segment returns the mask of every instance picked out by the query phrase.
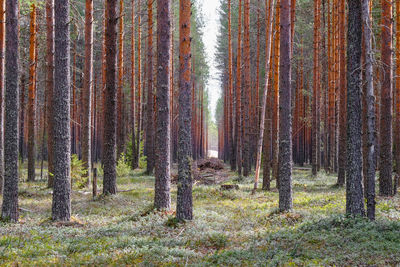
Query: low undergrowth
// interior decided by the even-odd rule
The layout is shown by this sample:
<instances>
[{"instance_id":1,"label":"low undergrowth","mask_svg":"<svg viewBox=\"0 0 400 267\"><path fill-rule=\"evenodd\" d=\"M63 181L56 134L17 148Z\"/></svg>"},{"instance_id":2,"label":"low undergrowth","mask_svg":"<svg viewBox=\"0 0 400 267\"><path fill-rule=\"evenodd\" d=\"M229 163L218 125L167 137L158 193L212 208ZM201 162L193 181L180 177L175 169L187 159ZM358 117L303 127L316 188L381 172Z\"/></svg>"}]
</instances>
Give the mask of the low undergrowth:
<instances>
[{"instance_id":1,"label":"low undergrowth","mask_svg":"<svg viewBox=\"0 0 400 267\"><path fill-rule=\"evenodd\" d=\"M21 183L20 194L21 220L19 224L0 223L0 265L26 265L60 265L66 266L85 265L127 265L160 266L177 265L204 266L329 265L400 265L400 230L399 215L400 199L396 197L377 199L377 222L371 222L362 218L348 218L343 215L345 207L345 193L343 188L335 187L336 177L322 174L313 179L306 171L295 171L293 180L294 200L294 210L289 213L278 213L278 193L276 188L269 192L259 191L252 195L252 177L240 181L233 175L230 182L239 184L240 190L221 191L217 185L196 185L193 192L195 217L193 221L179 222L174 219L174 211L156 211L152 209L154 178L137 171L123 174L118 180L118 195L92 198L88 190L74 190L72 208L74 223L70 225L60 225L49 222L51 207L51 192L44 181L33 183ZM172 188L173 209L175 208L176 188Z\"/></svg>"}]
</instances>

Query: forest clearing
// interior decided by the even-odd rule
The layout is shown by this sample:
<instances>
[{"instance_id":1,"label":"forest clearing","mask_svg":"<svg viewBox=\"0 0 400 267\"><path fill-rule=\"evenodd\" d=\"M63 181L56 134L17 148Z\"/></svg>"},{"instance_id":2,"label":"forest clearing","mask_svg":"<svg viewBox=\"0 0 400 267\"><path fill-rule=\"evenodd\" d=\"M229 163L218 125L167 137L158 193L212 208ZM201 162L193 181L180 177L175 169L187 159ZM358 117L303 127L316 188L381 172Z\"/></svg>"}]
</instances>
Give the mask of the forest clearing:
<instances>
[{"instance_id":1,"label":"forest clearing","mask_svg":"<svg viewBox=\"0 0 400 267\"><path fill-rule=\"evenodd\" d=\"M184 223L178 223L173 212L152 210L154 195L153 191L154 177L143 175L143 170L137 170L118 177L118 194L114 196L99 196L93 199L89 190L74 190L72 197L73 222L67 227L49 220L51 213L51 193L45 182L21 183L20 196L21 220L19 225L0 223L0 261L4 265L58 265L69 266L84 265L199 266L264 266L287 265L397 265L400 261L400 230L400 198L377 198L377 219L374 223L366 219L346 218L343 213L345 206L345 193L343 188L335 186L335 176L320 173L317 177L311 177L308 170L295 170L293 175L294 209L293 213L278 213L278 190L258 192L252 196L252 176L239 182L236 175L228 170L229 178L224 184L239 184L239 190L225 191L220 189L220 184L194 185L193 190L195 220ZM171 189L173 203L176 199L176 184Z\"/></svg>"}]
</instances>

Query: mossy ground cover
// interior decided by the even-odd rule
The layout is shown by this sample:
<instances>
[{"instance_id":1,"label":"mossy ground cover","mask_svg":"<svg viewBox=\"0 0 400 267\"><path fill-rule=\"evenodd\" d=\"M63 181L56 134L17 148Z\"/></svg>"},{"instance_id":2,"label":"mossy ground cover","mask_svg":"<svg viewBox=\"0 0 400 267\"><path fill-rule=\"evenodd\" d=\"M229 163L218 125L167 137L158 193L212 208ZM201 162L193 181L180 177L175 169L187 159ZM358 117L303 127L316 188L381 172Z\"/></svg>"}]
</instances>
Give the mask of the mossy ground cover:
<instances>
[{"instance_id":1,"label":"mossy ground cover","mask_svg":"<svg viewBox=\"0 0 400 267\"><path fill-rule=\"evenodd\" d=\"M135 171L118 178L118 190L123 191L114 196L92 198L90 194L80 190L74 190L72 205L73 219L78 222L69 226L60 226L49 221L51 209L51 193L44 182L20 183L21 222L17 224L0 223L0 264L5 266L46 265L61 265L65 266L88 265L97 266L102 265L121 266L128 265L151 266L240 266L295 265L400 265L400 198L377 198L377 222L370 222L365 219L349 219L344 216L345 204L345 190L335 186L336 177L321 173L315 178L311 177L308 171L296 170L293 177L294 211L289 213L278 213L278 193L275 188L270 192L261 191L251 194L253 176L237 183L237 177L231 173L231 182L239 184L240 191L221 191L217 185L195 185L193 194L195 220L181 224L175 221L173 212L152 212L154 178ZM173 208L175 208L176 190L174 185L172 190Z\"/></svg>"}]
</instances>

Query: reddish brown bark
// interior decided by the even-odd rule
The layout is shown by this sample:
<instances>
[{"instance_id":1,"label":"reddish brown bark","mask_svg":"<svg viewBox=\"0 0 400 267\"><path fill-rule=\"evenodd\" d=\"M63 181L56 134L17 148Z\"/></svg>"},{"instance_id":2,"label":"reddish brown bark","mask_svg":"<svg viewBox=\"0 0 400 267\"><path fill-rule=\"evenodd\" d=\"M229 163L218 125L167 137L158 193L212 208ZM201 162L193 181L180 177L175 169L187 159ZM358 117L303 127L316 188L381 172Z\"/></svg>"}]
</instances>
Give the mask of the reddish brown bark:
<instances>
[{"instance_id":1,"label":"reddish brown bark","mask_svg":"<svg viewBox=\"0 0 400 267\"><path fill-rule=\"evenodd\" d=\"M191 220L193 216L192 183L191 165L192 161L190 152L191 150L191 132L190 127L191 119L191 107L190 103L191 95L191 40L190 36L191 2L190 0L180 0L180 11L179 18L180 40L179 53L180 57L179 90L179 136L178 159L178 185L177 200L176 217L180 220Z\"/></svg>"},{"instance_id":2,"label":"reddish brown bark","mask_svg":"<svg viewBox=\"0 0 400 267\"><path fill-rule=\"evenodd\" d=\"M46 0L46 30L47 28L46 37L46 84L47 106L47 138L48 160L48 187L52 189L54 180L53 177L53 139L54 141L53 132L53 100L54 78L54 0Z\"/></svg>"},{"instance_id":3,"label":"reddish brown bark","mask_svg":"<svg viewBox=\"0 0 400 267\"><path fill-rule=\"evenodd\" d=\"M258 140L256 154L256 158L255 179L253 192L257 190L259 177L259 174L261 163L262 150L264 137L264 127L266 112L267 99L269 84L270 60L271 51L272 35L272 17L274 6L274 0L269 0L268 6L266 3L266 26L267 24L266 31L266 45L265 49L266 53L265 56L266 60L265 65L265 70L266 70L264 91L262 101L261 118L260 122Z\"/></svg>"},{"instance_id":4,"label":"reddish brown bark","mask_svg":"<svg viewBox=\"0 0 400 267\"><path fill-rule=\"evenodd\" d=\"M32 3L31 7L30 24L30 35L29 58L29 83L28 106L28 181L35 181L35 124L36 108L35 104L36 86L36 34L37 30L36 21L36 5Z\"/></svg>"},{"instance_id":5,"label":"reddish brown bark","mask_svg":"<svg viewBox=\"0 0 400 267\"><path fill-rule=\"evenodd\" d=\"M105 57L106 72L105 70L106 78L106 84L104 98L105 96L104 121L103 156L104 173L103 184L103 194L116 194L117 189L116 182L116 117L117 113L116 104L117 100L116 75L117 38L117 0L106 0L106 10L107 8L105 47L108 49Z\"/></svg>"},{"instance_id":6,"label":"reddish brown bark","mask_svg":"<svg viewBox=\"0 0 400 267\"><path fill-rule=\"evenodd\" d=\"M119 0L119 22L118 45L118 81L117 104L117 159L120 157L121 153L124 153L125 145L125 141L124 128L125 124L123 120L124 118L123 110L124 100L124 95L123 90L124 82L124 0Z\"/></svg>"},{"instance_id":7,"label":"reddish brown bark","mask_svg":"<svg viewBox=\"0 0 400 267\"><path fill-rule=\"evenodd\" d=\"M241 82L242 78L241 69L242 60L241 56L242 46L242 35L241 31L242 25L241 27L242 21L242 0L239 0L238 28L238 38L237 42L238 42L237 54L236 77L236 112L235 135L235 139L236 155L236 159L238 170L239 177L242 173L242 140L241 136L242 130L242 123L241 114L242 110L241 97Z\"/></svg>"},{"instance_id":8,"label":"reddish brown bark","mask_svg":"<svg viewBox=\"0 0 400 267\"><path fill-rule=\"evenodd\" d=\"M87 184L90 185L89 180L91 172L91 128L92 130L91 117L92 103L91 101L93 81L93 77L92 73L93 67L93 0L86 0L85 19L85 56L84 71L82 108L83 112L82 113L82 159L84 167L87 171L84 176L88 177Z\"/></svg>"},{"instance_id":9,"label":"reddish brown bark","mask_svg":"<svg viewBox=\"0 0 400 267\"><path fill-rule=\"evenodd\" d=\"M392 125L392 72L391 68L392 64L392 5L390 1L386 0L381 0L382 10L381 42L382 68L382 78L381 101L380 134L380 162L379 191L381 195L388 196L392 194Z\"/></svg>"},{"instance_id":10,"label":"reddish brown bark","mask_svg":"<svg viewBox=\"0 0 400 267\"><path fill-rule=\"evenodd\" d=\"M146 173L150 175L153 171L155 162L154 161L154 114L154 106L153 83L153 0L148 0L147 3L148 20L147 51L147 102L146 109L147 113L146 120L146 137L145 148L147 159L147 166Z\"/></svg>"}]
</instances>

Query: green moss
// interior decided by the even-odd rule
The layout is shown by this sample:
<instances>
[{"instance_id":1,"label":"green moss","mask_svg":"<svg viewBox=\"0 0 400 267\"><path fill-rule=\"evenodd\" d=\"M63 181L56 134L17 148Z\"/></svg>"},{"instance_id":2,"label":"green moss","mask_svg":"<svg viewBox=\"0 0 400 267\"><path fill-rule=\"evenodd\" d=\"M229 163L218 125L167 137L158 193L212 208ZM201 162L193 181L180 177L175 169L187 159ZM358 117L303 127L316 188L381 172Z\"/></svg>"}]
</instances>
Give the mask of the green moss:
<instances>
[{"instance_id":1,"label":"green moss","mask_svg":"<svg viewBox=\"0 0 400 267\"><path fill-rule=\"evenodd\" d=\"M114 196L100 197L93 201L91 195L73 191L72 200L72 213L76 221L81 222L79 227L68 227L51 223L51 190L46 188L46 182L30 184L20 183L21 224L0 223L0 265L44 266L109 265L113 266L130 265L155 266L209 266L322 265L400 265L400 224L399 197L377 199L377 223L360 218L353 219L344 217L345 203L345 192L343 188L333 187L337 178L329 175L319 175L313 179L307 172L294 170L294 210L289 213L280 213L278 209L278 194L274 187L271 192L261 191L251 194L252 179L240 181L240 190L222 192L217 185L205 186L194 186L194 219L183 224L176 221L173 211L153 212L153 198L154 177L144 176L141 170L133 171L129 170L127 174L118 178L118 190L124 191ZM176 206L176 186L172 185L172 207ZM230 180L237 179L233 173ZM98 182L101 187L101 175Z\"/></svg>"}]
</instances>

